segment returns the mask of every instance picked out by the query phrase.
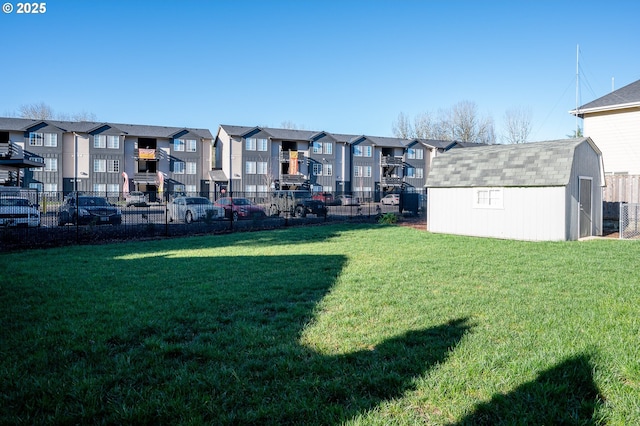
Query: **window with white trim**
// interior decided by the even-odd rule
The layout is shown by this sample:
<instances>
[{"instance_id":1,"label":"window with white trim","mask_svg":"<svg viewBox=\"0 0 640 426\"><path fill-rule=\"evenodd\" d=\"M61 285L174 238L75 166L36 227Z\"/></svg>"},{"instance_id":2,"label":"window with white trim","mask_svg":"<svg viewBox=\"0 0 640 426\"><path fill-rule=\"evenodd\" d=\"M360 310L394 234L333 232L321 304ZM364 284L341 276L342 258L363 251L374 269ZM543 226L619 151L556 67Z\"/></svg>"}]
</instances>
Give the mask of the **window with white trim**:
<instances>
[{"instance_id":1,"label":"window with white trim","mask_svg":"<svg viewBox=\"0 0 640 426\"><path fill-rule=\"evenodd\" d=\"M185 145L186 143L186 151L189 152L196 152L197 150L197 141L194 139L187 139Z\"/></svg>"},{"instance_id":2,"label":"window with white trim","mask_svg":"<svg viewBox=\"0 0 640 426\"><path fill-rule=\"evenodd\" d=\"M246 138L245 149L248 151L256 151L257 145L257 139L255 138Z\"/></svg>"},{"instance_id":3,"label":"window with white trim","mask_svg":"<svg viewBox=\"0 0 640 426\"><path fill-rule=\"evenodd\" d=\"M313 163L313 175L318 176L322 175L322 169L323 171L322 164L320 163Z\"/></svg>"},{"instance_id":4,"label":"window with white trim","mask_svg":"<svg viewBox=\"0 0 640 426\"><path fill-rule=\"evenodd\" d=\"M197 188L196 185L190 184L189 185L185 185L185 192L188 194L194 194L197 192Z\"/></svg>"},{"instance_id":5,"label":"window with white trim","mask_svg":"<svg viewBox=\"0 0 640 426\"><path fill-rule=\"evenodd\" d=\"M259 193L266 193L268 192L268 188L267 185L257 185L256 191Z\"/></svg>"},{"instance_id":6,"label":"window with white trim","mask_svg":"<svg viewBox=\"0 0 640 426\"><path fill-rule=\"evenodd\" d=\"M257 189L257 186L255 185L246 185L245 188L245 192L250 193L255 193Z\"/></svg>"},{"instance_id":7,"label":"window with white trim","mask_svg":"<svg viewBox=\"0 0 640 426\"><path fill-rule=\"evenodd\" d=\"M119 140L120 140L119 136L115 135L108 135L107 138L107 148L112 149L119 149Z\"/></svg>"},{"instance_id":8,"label":"window with white trim","mask_svg":"<svg viewBox=\"0 0 640 426\"><path fill-rule=\"evenodd\" d=\"M57 172L58 170L58 159L56 158L45 158L44 161L44 171L47 172Z\"/></svg>"},{"instance_id":9,"label":"window with white trim","mask_svg":"<svg viewBox=\"0 0 640 426\"><path fill-rule=\"evenodd\" d=\"M106 135L94 135L94 148L106 148Z\"/></svg>"},{"instance_id":10,"label":"window with white trim","mask_svg":"<svg viewBox=\"0 0 640 426\"><path fill-rule=\"evenodd\" d=\"M185 140L183 139L174 139L173 150L176 152L184 152L185 150Z\"/></svg>"},{"instance_id":11,"label":"window with white trim","mask_svg":"<svg viewBox=\"0 0 640 426\"><path fill-rule=\"evenodd\" d=\"M416 169L413 167L407 167L406 170L406 177L409 178L414 178L416 173Z\"/></svg>"},{"instance_id":12,"label":"window with white trim","mask_svg":"<svg viewBox=\"0 0 640 426\"><path fill-rule=\"evenodd\" d=\"M372 167L370 166L365 166L363 170L364 172L364 177L371 177L372 175Z\"/></svg>"},{"instance_id":13,"label":"window with white trim","mask_svg":"<svg viewBox=\"0 0 640 426\"><path fill-rule=\"evenodd\" d=\"M499 209L503 208L503 188L474 188L473 197L474 195L473 206L476 208L492 208Z\"/></svg>"},{"instance_id":14,"label":"window with white trim","mask_svg":"<svg viewBox=\"0 0 640 426\"><path fill-rule=\"evenodd\" d=\"M415 177L418 178L422 179L424 176L424 169L422 168L415 168Z\"/></svg>"},{"instance_id":15,"label":"window with white trim","mask_svg":"<svg viewBox=\"0 0 640 426\"><path fill-rule=\"evenodd\" d=\"M314 143L313 141L313 147L312 149L314 154L319 154L323 152L323 144L320 142L315 141Z\"/></svg>"},{"instance_id":16,"label":"window with white trim","mask_svg":"<svg viewBox=\"0 0 640 426\"><path fill-rule=\"evenodd\" d=\"M257 162L256 165L256 173L259 174L265 175L267 174L268 166L267 168L268 163L266 162Z\"/></svg>"},{"instance_id":17,"label":"window with white trim","mask_svg":"<svg viewBox=\"0 0 640 426\"><path fill-rule=\"evenodd\" d=\"M98 194L102 194L106 193L107 188L105 184L94 183L93 186L93 192Z\"/></svg>"},{"instance_id":18,"label":"window with white trim","mask_svg":"<svg viewBox=\"0 0 640 426\"><path fill-rule=\"evenodd\" d=\"M333 147L333 143L331 142L326 142L323 144L324 150L324 154L331 155L332 155Z\"/></svg>"},{"instance_id":19,"label":"window with white trim","mask_svg":"<svg viewBox=\"0 0 640 426\"><path fill-rule=\"evenodd\" d=\"M29 135L29 145L32 146L43 146L44 135L43 133L35 132L30 132Z\"/></svg>"},{"instance_id":20,"label":"window with white trim","mask_svg":"<svg viewBox=\"0 0 640 426\"><path fill-rule=\"evenodd\" d=\"M245 164L245 173L248 174L256 174L257 165L255 161L247 161Z\"/></svg>"},{"instance_id":21,"label":"window with white trim","mask_svg":"<svg viewBox=\"0 0 640 426\"><path fill-rule=\"evenodd\" d=\"M93 171L97 173L101 173L106 172L106 159L94 159L94 164Z\"/></svg>"},{"instance_id":22,"label":"window with white trim","mask_svg":"<svg viewBox=\"0 0 640 426\"><path fill-rule=\"evenodd\" d=\"M332 176L332 171L333 167L332 164L325 164L324 167L323 174L326 176Z\"/></svg>"},{"instance_id":23,"label":"window with white trim","mask_svg":"<svg viewBox=\"0 0 640 426\"><path fill-rule=\"evenodd\" d=\"M181 161L175 161L174 163L173 172L176 174L184 174L185 172L185 162Z\"/></svg>"},{"instance_id":24,"label":"window with white trim","mask_svg":"<svg viewBox=\"0 0 640 426\"><path fill-rule=\"evenodd\" d=\"M408 148L407 153L407 158L410 159L423 159L424 157L424 150L419 148Z\"/></svg>"},{"instance_id":25,"label":"window with white trim","mask_svg":"<svg viewBox=\"0 0 640 426\"><path fill-rule=\"evenodd\" d=\"M371 157L372 155L372 146L364 146L363 149L363 156L366 157Z\"/></svg>"},{"instance_id":26,"label":"window with white trim","mask_svg":"<svg viewBox=\"0 0 640 426\"><path fill-rule=\"evenodd\" d=\"M362 177L363 169L362 171L363 167L361 166L354 166L354 177Z\"/></svg>"},{"instance_id":27,"label":"window with white trim","mask_svg":"<svg viewBox=\"0 0 640 426\"><path fill-rule=\"evenodd\" d=\"M58 191L58 187L57 183L45 183L43 187L44 191L47 192L54 193Z\"/></svg>"},{"instance_id":28,"label":"window with white trim","mask_svg":"<svg viewBox=\"0 0 640 426\"><path fill-rule=\"evenodd\" d=\"M58 146L57 142L58 138L58 134L54 133L44 133L44 146L47 147L56 147Z\"/></svg>"},{"instance_id":29,"label":"window with white trim","mask_svg":"<svg viewBox=\"0 0 640 426\"><path fill-rule=\"evenodd\" d=\"M186 174L196 174L197 172L197 163L195 162L186 162Z\"/></svg>"},{"instance_id":30,"label":"window with white trim","mask_svg":"<svg viewBox=\"0 0 640 426\"><path fill-rule=\"evenodd\" d=\"M268 149L268 140L264 138L259 138L261 139L257 139L257 151L262 151L266 152Z\"/></svg>"},{"instance_id":31,"label":"window with white trim","mask_svg":"<svg viewBox=\"0 0 640 426\"><path fill-rule=\"evenodd\" d=\"M107 192L111 195L118 195L120 191L120 185L118 184L107 184Z\"/></svg>"},{"instance_id":32,"label":"window with white trim","mask_svg":"<svg viewBox=\"0 0 640 426\"><path fill-rule=\"evenodd\" d=\"M107 165L107 171L110 173L119 173L120 169L119 168L119 160L108 160Z\"/></svg>"}]
</instances>

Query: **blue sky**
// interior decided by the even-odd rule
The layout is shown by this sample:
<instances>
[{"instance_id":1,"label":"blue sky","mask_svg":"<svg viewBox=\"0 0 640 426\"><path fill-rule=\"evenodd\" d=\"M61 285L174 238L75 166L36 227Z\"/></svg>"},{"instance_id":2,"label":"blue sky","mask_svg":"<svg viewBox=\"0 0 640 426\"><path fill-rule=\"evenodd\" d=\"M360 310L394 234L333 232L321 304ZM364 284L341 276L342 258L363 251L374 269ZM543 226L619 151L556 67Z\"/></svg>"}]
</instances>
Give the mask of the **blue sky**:
<instances>
[{"instance_id":1,"label":"blue sky","mask_svg":"<svg viewBox=\"0 0 640 426\"><path fill-rule=\"evenodd\" d=\"M637 32L639 1L349 1L320 1L166 0L162 1L48 0L44 15L16 14L17 2L12 0L13 13L0 13L0 33L4 65L0 70L0 115L7 115L24 104L44 102L60 113L92 112L100 121L208 128L215 133L219 124L279 126L286 121L301 128L339 133L392 136L392 126L400 111L410 117L423 112L449 108L460 101L474 101L481 115L494 117L497 134L502 133L504 112L513 106L532 109L532 140L560 139L573 131L576 119L567 113L576 103L576 46L580 46L580 105L611 92L612 80L616 89L640 79L640 51Z\"/></svg>"}]
</instances>

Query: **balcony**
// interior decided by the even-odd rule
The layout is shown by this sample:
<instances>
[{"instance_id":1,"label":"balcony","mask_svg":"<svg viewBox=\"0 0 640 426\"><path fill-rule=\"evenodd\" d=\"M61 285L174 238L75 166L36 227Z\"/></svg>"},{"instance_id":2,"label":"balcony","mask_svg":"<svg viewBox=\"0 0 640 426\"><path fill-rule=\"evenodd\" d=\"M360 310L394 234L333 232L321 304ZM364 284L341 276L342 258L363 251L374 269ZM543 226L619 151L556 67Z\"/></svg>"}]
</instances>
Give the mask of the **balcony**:
<instances>
[{"instance_id":1,"label":"balcony","mask_svg":"<svg viewBox=\"0 0 640 426\"><path fill-rule=\"evenodd\" d=\"M133 178L134 182L141 184L155 184L157 183L158 175L156 172L139 172L134 174Z\"/></svg>"},{"instance_id":2,"label":"balcony","mask_svg":"<svg viewBox=\"0 0 640 426\"><path fill-rule=\"evenodd\" d=\"M279 179L281 185L301 185L306 182L307 179L305 175L297 174L282 174Z\"/></svg>"},{"instance_id":3,"label":"balcony","mask_svg":"<svg viewBox=\"0 0 640 426\"><path fill-rule=\"evenodd\" d=\"M398 177L382 177L380 182L382 186L389 187L398 187L402 186L402 178Z\"/></svg>"},{"instance_id":4,"label":"balcony","mask_svg":"<svg viewBox=\"0 0 640 426\"><path fill-rule=\"evenodd\" d=\"M381 166L402 166L403 162L403 158L401 157L387 156L382 156L381 159Z\"/></svg>"},{"instance_id":5,"label":"balcony","mask_svg":"<svg viewBox=\"0 0 640 426\"><path fill-rule=\"evenodd\" d=\"M288 163L291 161L290 158L290 153L293 151L280 151L279 155L279 159L280 163ZM292 152L297 152L298 159L297 157L298 162L302 161L306 161L305 157L303 152L299 151L294 151Z\"/></svg>"},{"instance_id":6,"label":"balcony","mask_svg":"<svg viewBox=\"0 0 640 426\"><path fill-rule=\"evenodd\" d=\"M23 155L19 152L21 151L18 145L8 142L0 143L0 158L4 159L8 159L13 158L20 157Z\"/></svg>"},{"instance_id":7,"label":"balcony","mask_svg":"<svg viewBox=\"0 0 640 426\"><path fill-rule=\"evenodd\" d=\"M159 160L159 158L158 153L156 149L140 148L135 150L134 155L135 160L151 161L155 161Z\"/></svg>"}]
</instances>

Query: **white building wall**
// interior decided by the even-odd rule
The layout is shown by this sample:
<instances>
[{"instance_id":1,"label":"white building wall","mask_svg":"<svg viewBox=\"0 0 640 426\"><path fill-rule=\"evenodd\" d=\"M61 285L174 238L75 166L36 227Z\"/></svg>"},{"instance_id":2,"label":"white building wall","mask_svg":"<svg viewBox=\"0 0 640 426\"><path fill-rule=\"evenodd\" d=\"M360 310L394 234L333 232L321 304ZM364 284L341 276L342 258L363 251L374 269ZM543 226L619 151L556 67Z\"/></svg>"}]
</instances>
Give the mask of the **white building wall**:
<instances>
[{"instance_id":1,"label":"white building wall","mask_svg":"<svg viewBox=\"0 0 640 426\"><path fill-rule=\"evenodd\" d=\"M603 155L604 169L606 173L619 173L640 174L640 110L632 111L626 111L615 113L611 112L587 115L584 119L584 136L590 137L601 151Z\"/></svg>"},{"instance_id":2,"label":"white building wall","mask_svg":"<svg viewBox=\"0 0 640 426\"><path fill-rule=\"evenodd\" d=\"M503 207L498 209L474 207L475 188L428 188L428 205L427 226L430 232L495 238L540 241L566 240L565 205L565 187L517 187L515 188L503 188Z\"/></svg>"}]
</instances>

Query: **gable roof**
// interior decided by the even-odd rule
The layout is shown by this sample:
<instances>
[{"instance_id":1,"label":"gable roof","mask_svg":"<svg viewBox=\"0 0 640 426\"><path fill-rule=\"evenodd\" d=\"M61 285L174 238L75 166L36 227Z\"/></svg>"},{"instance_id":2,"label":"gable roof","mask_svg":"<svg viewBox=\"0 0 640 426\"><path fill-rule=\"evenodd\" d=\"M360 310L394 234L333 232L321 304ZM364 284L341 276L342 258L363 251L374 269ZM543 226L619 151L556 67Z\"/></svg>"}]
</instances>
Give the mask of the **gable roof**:
<instances>
[{"instance_id":1,"label":"gable roof","mask_svg":"<svg viewBox=\"0 0 640 426\"><path fill-rule=\"evenodd\" d=\"M584 105L575 110L570 111L571 114L580 116L581 118L586 113L634 107L640 107L640 80L632 83L610 93Z\"/></svg>"},{"instance_id":2,"label":"gable roof","mask_svg":"<svg viewBox=\"0 0 640 426\"><path fill-rule=\"evenodd\" d=\"M575 149L584 142L590 144L597 154L601 154L589 137L510 145L489 145L450 150L434 158L425 186L430 187L504 187L527 186L566 186L570 181Z\"/></svg>"}]
</instances>

